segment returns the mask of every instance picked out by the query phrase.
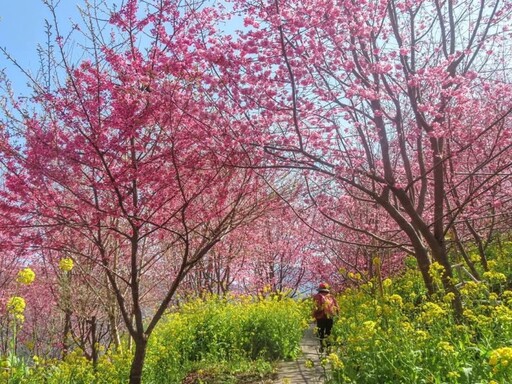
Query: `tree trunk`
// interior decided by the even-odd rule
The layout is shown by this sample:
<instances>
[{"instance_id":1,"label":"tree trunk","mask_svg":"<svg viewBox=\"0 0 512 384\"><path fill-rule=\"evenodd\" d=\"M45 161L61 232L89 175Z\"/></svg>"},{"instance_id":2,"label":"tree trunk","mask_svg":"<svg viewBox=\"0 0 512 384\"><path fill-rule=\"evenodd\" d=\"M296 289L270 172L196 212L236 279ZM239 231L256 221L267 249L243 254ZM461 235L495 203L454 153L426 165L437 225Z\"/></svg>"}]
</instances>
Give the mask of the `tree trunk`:
<instances>
[{"instance_id":1,"label":"tree trunk","mask_svg":"<svg viewBox=\"0 0 512 384\"><path fill-rule=\"evenodd\" d=\"M423 247L415 247L415 257L418 263L418 266L428 293L428 295L432 295L435 291L435 289L432 278L429 272L430 267L431 263L428 254L427 250Z\"/></svg>"},{"instance_id":2,"label":"tree trunk","mask_svg":"<svg viewBox=\"0 0 512 384\"><path fill-rule=\"evenodd\" d=\"M62 337L62 343L63 347L62 352L62 356L63 360L66 357L70 347L69 342L69 337L71 330L71 317L72 313L71 310L67 309L65 310L64 327Z\"/></svg>"},{"instance_id":3,"label":"tree trunk","mask_svg":"<svg viewBox=\"0 0 512 384\"><path fill-rule=\"evenodd\" d=\"M92 316L91 321L90 319L91 331L90 329L91 335L91 352L92 360L94 371L98 370L97 369L98 361L98 351L97 330L97 323L96 316Z\"/></svg>"},{"instance_id":4,"label":"tree trunk","mask_svg":"<svg viewBox=\"0 0 512 384\"><path fill-rule=\"evenodd\" d=\"M135 353L132 362L130 372L130 379L129 384L142 384L142 373L146 354L147 348L147 337L144 335L138 337L134 340L135 346Z\"/></svg>"},{"instance_id":5,"label":"tree trunk","mask_svg":"<svg viewBox=\"0 0 512 384\"><path fill-rule=\"evenodd\" d=\"M122 347L121 340L116 319L115 308L113 306L108 309L108 315L109 323L111 334L112 341L114 345L116 351L121 351Z\"/></svg>"},{"instance_id":6,"label":"tree trunk","mask_svg":"<svg viewBox=\"0 0 512 384\"><path fill-rule=\"evenodd\" d=\"M112 290L109 285L109 279L106 273L104 275L106 291L106 307L111 335L111 338L114 345L116 351L121 351L122 346L121 342L121 338L119 333L117 319L118 321L118 315L116 303L116 298L115 294ZM113 257L112 264L112 270L117 273L118 267L118 253L116 252Z\"/></svg>"},{"instance_id":7,"label":"tree trunk","mask_svg":"<svg viewBox=\"0 0 512 384\"><path fill-rule=\"evenodd\" d=\"M458 322L462 319L463 311L462 301L461 297L460 292L454 283L453 278L453 272L446 248L445 243L443 238L440 242L439 246L433 249L433 253L434 259L442 265L444 269L442 276L443 287L446 293L453 293L454 297L452 303L453 308L456 322Z\"/></svg>"},{"instance_id":8,"label":"tree trunk","mask_svg":"<svg viewBox=\"0 0 512 384\"><path fill-rule=\"evenodd\" d=\"M454 297L452 301L452 305L454 312L455 320L458 324L462 320L463 314L463 308L461 295L459 290L453 282L453 275L451 266L449 272L445 270L442 277L442 280L444 288L447 293L453 293Z\"/></svg>"},{"instance_id":9,"label":"tree trunk","mask_svg":"<svg viewBox=\"0 0 512 384\"><path fill-rule=\"evenodd\" d=\"M442 279L443 286L446 292L455 294L452 302L455 318L457 322L461 320L463 310L460 292L454 284L451 263L449 259L445 239L445 203L444 205L446 191L445 184L445 167L447 166L444 160L444 148L445 142L444 138L438 138L432 137L430 141L433 154L434 209L433 236L429 244L432 250L434 260L440 263L444 268ZM444 99L441 110L444 110L445 104ZM443 122L436 118L437 122Z\"/></svg>"}]
</instances>

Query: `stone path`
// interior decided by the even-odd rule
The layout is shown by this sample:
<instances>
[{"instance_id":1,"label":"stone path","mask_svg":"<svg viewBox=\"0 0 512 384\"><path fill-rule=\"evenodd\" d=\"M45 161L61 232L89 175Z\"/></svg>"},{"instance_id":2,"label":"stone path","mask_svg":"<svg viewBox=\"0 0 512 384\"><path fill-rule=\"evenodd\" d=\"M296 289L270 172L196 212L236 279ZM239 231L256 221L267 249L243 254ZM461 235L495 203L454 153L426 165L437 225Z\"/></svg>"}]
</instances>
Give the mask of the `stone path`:
<instances>
[{"instance_id":1,"label":"stone path","mask_svg":"<svg viewBox=\"0 0 512 384\"><path fill-rule=\"evenodd\" d=\"M313 324L309 329L306 330L304 337L301 343L302 355L295 361L288 361L282 362L278 365L277 374L277 380L273 382L276 384L323 384L325 380L325 375L324 370L320 363L320 355L318 351L319 341L313 334L314 326Z\"/></svg>"}]
</instances>

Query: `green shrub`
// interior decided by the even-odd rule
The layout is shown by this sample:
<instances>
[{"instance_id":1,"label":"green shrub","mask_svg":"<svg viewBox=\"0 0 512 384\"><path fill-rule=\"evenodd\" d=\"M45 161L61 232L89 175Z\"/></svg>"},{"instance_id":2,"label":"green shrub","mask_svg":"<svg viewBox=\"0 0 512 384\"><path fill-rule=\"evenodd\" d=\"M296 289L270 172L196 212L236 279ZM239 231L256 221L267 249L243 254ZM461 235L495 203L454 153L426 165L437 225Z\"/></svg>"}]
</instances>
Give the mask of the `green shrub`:
<instances>
[{"instance_id":1,"label":"green shrub","mask_svg":"<svg viewBox=\"0 0 512 384\"><path fill-rule=\"evenodd\" d=\"M299 345L303 331L307 324L307 316L306 305L288 298L272 296L266 297L232 297L224 298L212 297L206 300L197 299L186 304L177 312L168 316L155 331L151 339L146 366L145 377L153 383L168 382L179 382L187 372L209 366L224 365L229 372L229 366L235 367L245 362L255 360L260 362L295 357L300 350Z\"/></svg>"}]
</instances>

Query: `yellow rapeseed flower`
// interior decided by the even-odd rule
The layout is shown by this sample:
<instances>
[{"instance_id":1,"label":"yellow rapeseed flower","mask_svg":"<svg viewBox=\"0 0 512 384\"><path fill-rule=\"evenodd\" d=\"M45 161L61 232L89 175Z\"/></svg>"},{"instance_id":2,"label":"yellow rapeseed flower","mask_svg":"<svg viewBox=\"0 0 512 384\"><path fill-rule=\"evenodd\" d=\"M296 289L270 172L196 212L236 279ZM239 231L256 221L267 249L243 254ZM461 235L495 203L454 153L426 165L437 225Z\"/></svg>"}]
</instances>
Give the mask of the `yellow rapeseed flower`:
<instances>
[{"instance_id":1,"label":"yellow rapeseed flower","mask_svg":"<svg viewBox=\"0 0 512 384\"><path fill-rule=\"evenodd\" d=\"M431 324L436 320L445 316L446 315L446 311L441 307L437 304L432 302L426 302L422 307L423 312L421 313L420 317L423 322L427 324Z\"/></svg>"},{"instance_id":2,"label":"yellow rapeseed flower","mask_svg":"<svg viewBox=\"0 0 512 384\"><path fill-rule=\"evenodd\" d=\"M369 338L373 337L377 332L377 323L374 321L368 320L363 322L362 326L361 333L364 337Z\"/></svg>"},{"instance_id":3,"label":"yellow rapeseed flower","mask_svg":"<svg viewBox=\"0 0 512 384\"><path fill-rule=\"evenodd\" d=\"M59 264L59 268L63 271L68 272L72 270L74 266L74 263L72 259L68 257L60 259Z\"/></svg>"},{"instance_id":4,"label":"yellow rapeseed flower","mask_svg":"<svg viewBox=\"0 0 512 384\"><path fill-rule=\"evenodd\" d=\"M445 268L439 263L438 262L434 262L430 265L429 270L432 273L439 273L443 272Z\"/></svg>"},{"instance_id":5,"label":"yellow rapeseed flower","mask_svg":"<svg viewBox=\"0 0 512 384\"><path fill-rule=\"evenodd\" d=\"M443 301L446 303L452 303L455 298L455 294L453 292L449 292L443 297Z\"/></svg>"},{"instance_id":6,"label":"yellow rapeseed flower","mask_svg":"<svg viewBox=\"0 0 512 384\"><path fill-rule=\"evenodd\" d=\"M26 303L23 297L14 296L8 299L6 307L8 313L12 315L17 320L22 323L25 319L23 314L26 306Z\"/></svg>"},{"instance_id":7,"label":"yellow rapeseed flower","mask_svg":"<svg viewBox=\"0 0 512 384\"><path fill-rule=\"evenodd\" d=\"M494 284L501 284L506 282L507 278L505 274L498 272L492 271L488 271L483 273L483 278Z\"/></svg>"},{"instance_id":8,"label":"yellow rapeseed flower","mask_svg":"<svg viewBox=\"0 0 512 384\"><path fill-rule=\"evenodd\" d=\"M429 335L426 331L422 330L416 330L416 335L417 339L421 341L425 341L425 340L429 339Z\"/></svg>"},{"instance_id":9,"label":"yellow rapeseed flower","mask_svg":"<svg viewBox=\"0 0 512 384\"><path fill-rule=\"evenodd\" d=\"M476 322L481 326L487 326L491 325L494 321L494 320L492 317L484 315L478 315L477 318Z\"/></svg>"},{"instance_id":10,"label":"yellow rapeseed flower","mask_svg":"<svg viewBox=\"0 0 512 384\"><path fill-rule=\"evenodd\" d=\"M507 323L512 324L512 309L504 305L498 305L494 308L493 313L493 317L503 323Z\"/></svg>"},{"instance_id":11,"label":"yellow rapeseed flower","mask_svg":"<svg viewBox=\"0 0 512 384\"><path fill-rule=\"evenodd\" d=\"M396 305L396 306L401 307L403 306L403 300L401 296L397 294L394 294L389 297L389 302Z\"/></svg>"},{"instance_id":12,"label":"yellow rapeseed flower","mask_svg":"<svg viewBox=\"0 0 512 384\"><path fill-rule=\"evenodd\" d=\"M370 281L368 281L368 282L362 285L361 284L361 289L372 289L373 287L373 283Z\"/></svg>"},{"instance_id":13,"label":"yellow rapeseed flower","mask_svg":"<svg viewBox=\"0 0 512 384\"><path fill-rule=\"evenodd\" d=\"M453 354L455 351L455 349L453 345L448 342L444 341L440 341L437 346L441 353L446 354Z\"/></svg>"},{"instance_id":14,"label":"yellow rapeseed flower","mask_svg":"<svg viewBox=\"0 0 512 384\"><path fill-rule=\"evenodd\" d=\"M480 282L477 283L472 281L467 281L461 289L461 293L467 296L474 297L478 296L479 295L487 294L488 289L484 283Z\"/></svg>"},{"instance_id":15,"label":"yellow rapeseed flower","mask_svg":"<svg viewBox=\"0 0 512 384\"><path fill-rule=\"evenodd\" d=\"M440 263L436 262L435 262L430 265L429 270L429 274L433 280L436 284L441 284L441 280L442 276L444 273L445 269Z\"/></svg>"},{"instance_id":16,"label":"yellow rapeseed flower","mask_svg":"<svg viewBox=\"0 0 512 384\"><path fill-rule=\"evenodd\" d=\"M26 303L23 297L14 296L10 298L9 298L7 302L7 311L11 314L21 314L25 311Z\"/></svg>"},{"instance_id":17,"label":"yellow rapeseed flower","mask_svg":"<svg viewBox=\"0 0 512 384\"><path fill-rule=\"evenodd\" d=\"M468 320L472 322L477 322L477 317L473 310L469 309L464 309L463 312L463 316Z\"/></svg>"},{"instance_id":18,"label":"yellow rapeseed flower","mask_svg":"<svg viewBox=\"0 0 512 384\"><path fill-rule=\"evenodd\" d=\"M452 379L456 379L460 377L460 373L459 373L455 371L451 371L449 372L448 372L447 376Z\"/></svg>"},{"instance_id":19,"label":"yellow rapeseed flower","mask_svg":"<svg viewBox=\"0 0 512 384\"><path fill-rule=\"evenodd\" d=\"M408 321L404 321L401 324L401 328L405 331L409 331L407 332L413 331L414 328L413 327Z\"/></svg>"},{"instance_id":20,"label":"yellow rapeseed flower","mask_svg":"<svg viewBox=\"0 0 512 384\"><path fill-rule=\"evenodd\" d=\"M23 269L18 272L16 281L20 283L25 285L29 285L33 282L35 278L35 274L33 270L32 269L27 267Z\"/></svg>"},{"instance_id":21,"label":"yellow rapeseed flower","mask_svg":"<svg viewBox=\"0 0 512 384\"><path fill-rule=\"evenodd\" d=\"M503 301L503 303L510 307L512 307L512 291L508 290L505 290L501 296L501 298Z\"/></svg>"},{"instance_id":22,"label":"yellow rapeseed flower","mask_svg":"<svg viewBox=\"0 0 512 384\"><path fill-rule=\"evenodd\" d=\"M481 259L479 255L480 254L475 253L471 253L469 256L470 260L474 263L478 263Z\"/></svg>"},{"instance_id":23,"label":"yellow rapeseed flower","mask_svg":"<svg viewBox=\"0 0 512 384\"><path fill-rule=\"evenodd\" d=\"M342 370L344 367L344 365L342 361L340 360L338 355L334 353L330 353L332 354L329 354L328 358L333 369L338 370Z\"/></svg>"},{"instance_id":24,"label":"yellow rapeseed flower","mask_svg":"<svg viewBox=\"0 0 512 384\"><path fill-rule=\"evenodd\" d=\"M512 361L512 347L503 347L493 350L490 355L489 363L493 368L493 372L496 373L507 368Z\"/></svg>"}]
</instances>

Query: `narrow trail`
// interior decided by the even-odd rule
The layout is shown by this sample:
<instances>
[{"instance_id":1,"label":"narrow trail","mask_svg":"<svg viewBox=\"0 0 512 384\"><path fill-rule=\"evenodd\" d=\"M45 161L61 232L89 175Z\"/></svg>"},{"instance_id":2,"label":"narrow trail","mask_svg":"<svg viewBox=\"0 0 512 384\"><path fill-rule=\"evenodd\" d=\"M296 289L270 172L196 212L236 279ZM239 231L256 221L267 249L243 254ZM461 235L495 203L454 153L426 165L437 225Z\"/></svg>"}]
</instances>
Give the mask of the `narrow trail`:
<instances>
[{"instance_id":1,"label":"narrow trail","mask_svg":"<svg viewBox=\"0 0 512 384\"><path fill-rule=\"evenodd\" d=\"M325 373L323 368L320 363L321 356L318 350L319 342L313 332L315 327L312 325L307 329L301 342L302 355L295 361L286 361L279 363L277 371L277 378L274 382L274 384L323 384L325 381Z\"/></svg>"}]
</instances>

